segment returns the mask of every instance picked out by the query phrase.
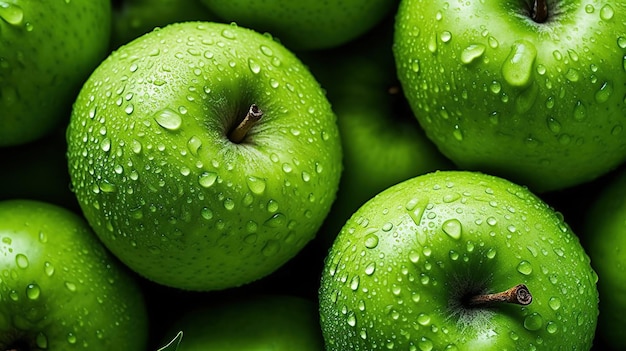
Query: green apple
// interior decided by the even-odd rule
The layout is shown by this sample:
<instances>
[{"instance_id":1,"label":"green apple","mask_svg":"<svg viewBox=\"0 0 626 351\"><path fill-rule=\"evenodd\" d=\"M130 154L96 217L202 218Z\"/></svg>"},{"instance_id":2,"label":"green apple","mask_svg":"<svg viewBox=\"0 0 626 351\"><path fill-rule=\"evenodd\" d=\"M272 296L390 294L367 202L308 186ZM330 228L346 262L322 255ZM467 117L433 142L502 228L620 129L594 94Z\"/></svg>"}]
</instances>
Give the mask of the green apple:
<instances>
[{"instance_id":1,"label":"green apple","mask_svg":"<svg viewBox=\"0 0 626 351\"><path fill-rule=\"evenodd\" d=\"M412 177L435 170L452 168L450 161L443 156L426 136L416 120L399 88L391 48L392 23L384 22L376 30L353 42L335 49L315 52L303 58L325 89L337 118L342 144L344 168L336 200L327 219L324 233L332 241L347 219L364 203L385 188Z\"/></svg>"},{"instance_id":2,"label":"green apple","mask_svg":"<svg viewBox=\"0 0 626 351\"><path fill-rule=\"evenodd\" d=\"M319 295L322 328L328 350L587 350L591 347L598 315L597 277L581 244L561 215L526 188L499 177L476 172L451 170L434 172L409 179L383 191L359 208L342 229L326 258Z\"/></svg>"},{"instance_id":3,"label":"green apple","mask_svg":"<svg viewBox=\"0 0 626 351\"><path fill-rule=\"evenodd\" d=\"M21 351L36 350L144 350L147 344L147 313L141 291L135 277L113 258L99 241L82 217L62 207L44 202L18 199L0 201L0 349Z\"/></svg>"},{"instance_id":4,"label":"green apple","mask_svg":"<svg viewBox=\"0 0 626 351\"><path fill-rule=\"evenodd\" d=\"M204 306L183 312L181 317L172 323L171 330L167 335L173 335L180 331L183 335L176 351L254 351L261 350L284 351L324 351L324 345L319 323L319 316L316 303L308 299L298 296L273 294L271 295L254 295L217 301Z\"/></svg>"},{"instance_id":5,"label":"green apple","mask_svg":"<svg viewBox=\"0 0 626 351\"><path fill-rule=\"evenodd\" d=\"M152 30L156 27L162 27L169 24L179 22L197 20L203 20L207 21L216 19L199 0L115 0L113 3L113 19L111 45L114 49Z\"/></svg>"},{"instance_id":6,"label":"green apple","mask_svg":"<svg viewBox=\"0 0 626 351\"><path fill-rule=\"evenodd\" d=\"M266 0L199 0L208 7L211 12L226 22L234 22L261 32L267 32L276 37L286 46L292 50L303 51L326 49L340 46L362 35L396 10L398 0L364 0L330 1L305 0L295 1Z\"/></svg>"},{"instance_id":7,"label":"green apple","mask_svg":"<svg viewBox=\"0 0 626 351\"><path fill-rule=\"evenodd\" d=\"M21 0L0 0L0 112L0 146L18 145L33 141L49 133L55 128L68 121L71 110L71 106L83 82L100 61L106 56L109 47L111 12L110 0L35 1Z\"/></svg>"},{"instance_id":8,"label":"green apple","mask_svg":"<svg viewBox=\"0 0 626 351\"><path fill-rule=\"evenodd\" d=\"M623 168L609 177L595 196L584 218L584 235L581 240L587 249L593 266L599 277L598 288L600 296L600 314L598 324L598 341L605 342L604 349L622 350L626 349L626 341L623 336L623 326L626 322L626 277L623 272L626 267L626 174Z\"/></svg>"},{"instance_id":9,"label":"green apple","mask_svg":"<svg viewBox=\"0 0 626 351\"><path fill-rule=\"evenodd\" d=\"M399 78L413 110L427 134L447 157L464 169L477 170L501 176L527 186L537 193L566 188L592 180L608 172L626 160L626 142L623 117L626 112L624 97L626 93L626 33L623 19L626 15L626 3L605 0L587 1L528 0L524 1L491 1L473 0L458 2L439 0L402 0L398 9L394 46Z\"/></svg>"},{"instance_id":10,"label":"green apple","mask_svg":"<svg viewBox=\"0 0 626 351\"><path fill-rule=\"evenodd\" d=\"M243 27L212 22L185 22L173 24L147 34L118 49L98 67L82 89L76 101L67 133L69 170L74 190L85 217L108 248L132 269L151 280L167 286L193 290L218 290L245 284L271 273L294 256L314 237L334 201L341 173L341 146L335 116L318 82L293 53L269 37Z\"/></svg>"}]
</instances>

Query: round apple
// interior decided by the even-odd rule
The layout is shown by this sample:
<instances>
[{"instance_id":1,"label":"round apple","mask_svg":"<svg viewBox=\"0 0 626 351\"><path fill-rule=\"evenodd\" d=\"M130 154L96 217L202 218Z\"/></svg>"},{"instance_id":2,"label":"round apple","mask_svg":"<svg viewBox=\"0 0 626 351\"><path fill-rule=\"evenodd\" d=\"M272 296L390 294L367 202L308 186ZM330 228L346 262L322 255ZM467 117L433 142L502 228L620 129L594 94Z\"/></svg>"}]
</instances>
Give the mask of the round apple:
<instances>
[{"instance_id":1,"label":"round apple","mask_svg":"<svg viewBox=\"0 0 626 351\"><path fill-rule=\"evenodd\" d=\"M85 217L108 248L132 269L160 284L191 290L216 290L245 284L271 273L299 252L315 235L334 201L341 173L341 147L335 116L319 84L305 66L286 48L269 37L245 28L227 24L203 22L176 23L147 34L118 49L96 69L78 96L67 133L69 170L74 190Z\"/></svg>"},{"instance_id":2,"label":"round apple","mask_svg":"<svg viewBox=\"0 0 626 351\"><path fill-rule=\"evenodd\" d=\"M319 296L322 328L328 350L372 350L385 349L408 350L590 350L598 316L597 277L583 248L560 214L523 187L502 178L470 171L438 171L410 179L384 190L357 210L341 230L326 259Z\"/></svg>"},{"instance_id":3,"label":"round apple","mask_svg":"<svg viewBox=\"0 0 626 351\"><path fill-rule=\"evenodd\" d=\"M62 350L85 349L96 351L103 350L144 350L148 339L147 314L142 293L135 279L104 247L81 217L59 206L33 200L7 200L0 202L0 324L0 350Z\"/></svg>"},{"instance_id":4,"label":"round apple","mask_svg":"<svg viewBox=\"0 0 626 351\"><path fill-rule=\"evenodd\" d=\"M276 37L285 45L292 50L321 50L340 46L362 35L394 11L397 5L398 0L365 0L331 1L304 0L294 1L268 0L200 0L214 14L226 22L234 22L261 32L267 32Z\"/></svg>"},{"instance_id":5,"label":"round apple","mask_svg":"<svg viewBox=\"0 0 626 351\"><path fill-rule=\"evenodd\" d=\"M324 351L323 340L319 325L319 316L316 303L305 298L296 296L272 294L274 295L251 295L216 301L196 309L185 312L171 324L169 336L181 331L182 339L177 351L201 351L205 350L234 351L250 351L261 350L284 351Z\"/></svg>"},{"instance_id":6,"label":"round apple","mask_svg":"<svg viewBox=\"0 0 626 351\"><path fill-rule=\"evenodd\" d=\"M413 0L402 0L398 11L394 46L399 78L412 108L427 134L442 151L461 168L481 171L505 177L539 192L561 189L584 183L608 172L626 160L626 139L624 135L626 80L626 33L623 20L626 15L626 6L623 2L605 1L494 1L472 0L461 2Z\"/></svg>"},{"instance_id":7,"label":"round apple","mask_svg":"<svg viewBox=\"0 0 626 351\"><path fill-rule=\"evenodd\" d=\"M600 296L600 314L598 322L598 342L606 343L603 349L621 350L626 349L626 340L623 336L623 326L626 322L626 277L623 272L626 264L626 171L622 168L619 172L612 174L593 201L584 219L585 234L582 238L584 244L588 251L593 266L599 277L598 288Z\"/></svg>"},{"instance_id":8,"label":"round apple","mask_svg":"<svg viewBox=\"0 0 626 351\"><path fill-rule=\"evenodd\" d=\"M49 133L54 129L63 125L68 120L72 104L83 82L108 52L111 29L111 4L109 0L36 1L17 0L0 0L0 112L0 146L18 145L33 141Z\"/></svg>"}]
</instances>

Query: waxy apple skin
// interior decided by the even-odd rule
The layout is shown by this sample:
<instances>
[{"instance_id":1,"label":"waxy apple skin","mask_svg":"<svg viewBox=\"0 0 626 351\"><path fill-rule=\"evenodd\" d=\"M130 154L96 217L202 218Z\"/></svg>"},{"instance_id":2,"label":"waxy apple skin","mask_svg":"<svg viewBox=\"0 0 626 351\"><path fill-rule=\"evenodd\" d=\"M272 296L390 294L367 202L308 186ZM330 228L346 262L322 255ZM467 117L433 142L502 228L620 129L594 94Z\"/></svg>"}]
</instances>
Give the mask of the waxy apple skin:
<instances>
[{"instance_id":1,"label":"waxy apple skin","mask_svg":"<svg viewBox=\"0 0 626 351\"><path fill-rule=\"evenodd\" d=\"M117 50L97 68L78 96L67 133L69 169L74 191L85 216L103 242L124 262L142 275L161 284L190 290L217 290L248 283L272 272L292 257L314 237L334 200L341 172L341 147L335 117L320 86L311 74L293 54L269 37L242 27L209 22L187 22L171 25L143 36ZM233 143L228 136L229 132L244 116L253 103L263 111L263 116L241 143Z\"/></svg>"},{"instance_id":2,"label":"waxy apple skin","mask_svg":"<svg viewBox=\"0 0 626 351\"><path fill-rule=\"evenodd\" d=\"M397 16L394 49L400 79L412 108L427 134L438 146L440 150L461 168L478 170L505 177L539 192L562 189L589 181L613 169L626 160L626 142L623 117L625 113L626 77L625 61L626 49L626 4L618 1L548 1L548 21L536 24L529 16L526 4L531 7L532 1L486 1L474 0L461 2L412 0L403 0L400 5Z\"/></svg>"},{"instance_id":3,"label":"waxy apple skin","mask_svg":"<svg viewBox=\"0 0 626 351\"><path fill-rule=\"evenodd\" d=\"M587 350L591 347L598 315L597 278L579 241L560 215L526 189L501 178L465 171L439 171L410 179L385 190L362 206L345 225L330 250L321 279L320 298L321 323L328 350L428 349L437 350ZM532 304L525 306L508 304L498 306L470 308L462 305L462 298L478 293L493 293L506 290L518 284L526 284L533 296Z\"/></svg>"},{"instance_id":4,"label":"waxy apple skin","mask_svg":"<svg viewBox=\"0 0 626 351\"><path fill-rule=\"evenodd\" d=\"M38 139L67 122L71 109L71 105L83 82L108 52L109 46L111 14L111 4L109 0L36 1L16 0L5 0L0 3L0 147L24 144Z\"/></svg>"},{"instance_id":5,"label":"waxy apple skin","mask_svg":"<svg viewBox=\"0 0 626 351\"><path fill-rule=\"evenodd\" d=\"M600 297L600 314L598 322L598 343L604 343L603 349L620 350L626 349L626 340L623 332L626 321L626 277L624 273L626 261L626 171L622 168L606 177L584 218L584 235L581 239L589 254L593 266L599 277L598 286Z\"/></svg>"},{"instance_id":6,"label":"waxy apple skin","mask_svg":"<svg viewBox=\"0 0 626 351\"><path fill-rule=\"evenodd\" d=\"M148 341L147 313L141 291L135 277L109 253L93 233L82 217L61 207L43 202L30 200L6 200L0 202L0 296L0 350L66 350L85 349L97 351L124 350L144 350Z\"/></svg>"}]
</instances>

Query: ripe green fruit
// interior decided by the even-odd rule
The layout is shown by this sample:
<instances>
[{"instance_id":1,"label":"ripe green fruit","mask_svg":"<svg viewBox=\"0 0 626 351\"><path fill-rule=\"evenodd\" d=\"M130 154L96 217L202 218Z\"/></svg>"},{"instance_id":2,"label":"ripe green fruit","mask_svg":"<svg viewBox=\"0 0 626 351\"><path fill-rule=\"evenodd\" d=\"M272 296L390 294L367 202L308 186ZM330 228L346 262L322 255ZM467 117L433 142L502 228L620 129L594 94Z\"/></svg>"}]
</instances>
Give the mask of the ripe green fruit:
<instances>
[{"instance_id":1,"label":"ripe green fruit","mask_svg":"<svg viewBox=\"0 0 626 351\"><path fill-rule=\"evenodd\" d=\"M626 350L626 341L623 336L623 326L626 322L626 277L623 272L626 265L626 173L622 170L614 174L614 178L610 178L593 201L585 217L585 230L583 242L588 251L593 266L599 277L598 288L600 296L600 314L598 324L598 342L605 342L603 349Z\"/></svg>"},{"instance_id":2,"label":"ripe green fruit","mask_svg":"<svg viewBox=\"0 0 626 351\"><path fill-rule=\"evenodd\" d=\"M402 0L398 11L394 47L399 77L412 108L427 134L443 152L461 168L477 170L505 177L539 192L561 189L584 183L610 171L626 160L626 142L623 117L625 113L626 77L626 36L623 19L626 15L626 3L611 1L491 1L473 0L453 3L442 0ZM544 10L533 12L533 6Z\"/></svg>"},{"instance_id":3,"label":"ripe green fruit","mask_svg":"<svg viewBox=\"0 0 626 351\"><path fill-rule=\"evenodd\" d=\"M215 19L215 16L211 14L205 6L197 0L118 0L116 5L113 9L113 20L111 44L113 48L117 48L146 33L151 31L156 27L162 27L172 23L187 21L207 21Z\"/></svg>"},{"instance_id":4,"label":"ripe green fruit","mask_svg":"<svg viewBox=\"0 0 626 351\"><path fill-rule=\"evenodd\" d=\"M285 295L256 295L247 297L240 297L212 304L184 313L172 326L170 335L182 330L183 336L177 351L252 351L261 350L284 351L324 351L323 340L319 325L319 316L316 303L301 297Z\"/></svg>"},{"instance_id":5,"label":"ripe green fruit","mask_svg":"<svg viewBox=\"0 0 626 351\"><path fill-rule=\"evenodd\" d=\"M498 177L466 171L439 171L410 179L385 190L362 206L345 225L333 245L326 260L319 293L322 328L328 350L370 350L383 349L406 350L589 350L594 336L598 312L597 278L579 241L560 215L525 188ZM509 290L515 286L515 303L484 302L494 298L488 295Z\"/></svg>"},{"instance_id":6,"label":"ripe green fruit","mask_svg":"<svg viewBox=\"0 0 626 351\"><path fill-rule=\"evenodd\" d=\"M335 197L341 172L341 147L334 114L318 82L293 54L271 38L245 28L219 23L187 22L171 25L143 36L117 50L96 69L78 96L67 133L69 170L74 190L85 217L108 248L136 272L161 284L192 290L217 290L247 283L271 273L291 258L313 238L328 212Z\"/></svg>"},{"instance_id":7,"label":"ripe green fruit","mask_svg":"<svg viewBox=\"0 0 626 351\"><path fill-rule=\"evenodd\" d=\"M293 50L317 50L337 47L358 37L366 32L395 10L398 0L364 0L330 1L305 0L293 1L269 0L201 0L209 9L213 13L224 21L231 22L263 32L268 32L279 39L284 45Z\"/></svg>"},{"instance_id":8,"label":"ripe green fruit","mask_svg":"<svg viewBox=\"0 0 626 351\"><path fill-rule=\"evenodd\" d=\"M8 200L0 202L0 313L0 350L63 350L86 349L95 351L102 350L144 350L147 344L147 316L142 293L134 279L106 250L83 219L76 214L61 207L38 201L22 200Z\"/></svg>"},{"instance_id":9,"label":"ripe green fruit","mask_svg":"<svg viewBox=\"0 0 626 351\"><path fill-rule=\"evenodd\" d=\"M71 110L71 106L83 82L100 61L106 56L109 46L111 11L111 4L109 0L36 1L18 0L0 0L0 112L0 147L23 144L37 139L47 134L67 121Z\"/></svg>"}]
</instances>

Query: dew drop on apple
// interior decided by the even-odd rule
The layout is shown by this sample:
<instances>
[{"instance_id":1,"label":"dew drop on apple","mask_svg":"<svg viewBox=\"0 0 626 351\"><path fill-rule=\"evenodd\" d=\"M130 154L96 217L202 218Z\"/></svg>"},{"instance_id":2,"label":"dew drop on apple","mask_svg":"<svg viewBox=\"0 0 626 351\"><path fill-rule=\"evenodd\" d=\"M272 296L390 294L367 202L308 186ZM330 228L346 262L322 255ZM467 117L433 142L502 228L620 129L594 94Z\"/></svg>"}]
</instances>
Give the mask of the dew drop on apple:
<instances>
[{"instance_id":1,"label":"dew drop on apple","mask_svg":"<svg viewBox=\"0 0 626 351\"><path fill-rule=\"evenodd\" d=\"M76 284L72 282L68 281L67 280L64 284L66 288L67 289L72 292L75 292L77 289Z\"/></svg>"},{"instance_id":2,"label":"dew drop on apple","mask_svg":"<svg viewBox=\"0 0 626 351\"><path fill-rule=\"evenodd\" d=\"M610 82L604 82L601 86L599 90L595 93L595 100L599 103L603 103L609 100L609 99L613 92L613 84Z\"/></svg>"},{"instance_id":3,"label":"dew drop on apple","mask_svg":"<svg viewBox=\"0 0 626 351\"><path fill-rule=\"evenodd\" d=\"M522 274L525 275L529 275L531 274L533 270L532 266L530 262L525 260L523 260L518 264L517 269L517 271Z\"/></svg>"},{"instance_id":4,"label":"dew drop on apple","mask_svg":"<svg viewBox=\"0 0 626 351\"><path fill-rule=\"evenodd\" d=\"M67 342L71 344L75 344L77 342L77 338L75 334L71 332L67 334Z\"/></svg>"},{"instance_id":5,"label":"dew drop on apple","mask_svg":"<svg viewBox=\"0 0 626 351\"><path fill-rule=\"evenodd\" d=\"M379 242L379 238L376 234L372 233L369 233L365 238L365 243L364 241L365 246L369 249L372 249L377 247Z\"/></svg>"},{"instance_id":6,"label":"dew drop on apple","mask_svg":"<svg viewBox=\"0 0 626 351\"><path fill-rule=\"evenodd\" d=\"M199 184L203 187L205 188L209 188L210 187L216 182L217 178L217 173L213 172L205 172L201 173L198 179Z\"/></svg>"},{"instance_id":7,"label":"dew drop on apple","mask_svg":"<svg viewBox=\"0 0 626 351\"><path fill-rule=\"evenodd\" d=\"M515 42L501 69L504 78L511 86L521 87L525 86L529 83L532 76L532 70L537 54L537 49L533 44L525 40L520 40Z\"/></svg>"},{"instance_id":8,"label":"dew drop on apple","mask_svg":"<svg viewBox=\"0 0 626 351\"><path fill-rule=\"evenodd\" d=\"M176 130L180 128L182 124L182 119L180 115L176 112L168 108L160 111L155 114L154 119L157 123L159 125L164 128L168 130Z\"/></svg>"},{"instance_id":9,"label":"dew drop on apple","mask_svg":"<svg viewBox=\"0 0 626 351\"><path fill-rule=\"evenodd\" d=\"M355 275L351 280L350 284L350 288L354 291L355 291L358 289L360 282L360 277L357 275Z\"/></svg>"},{"instance_id":10,"label":"dew drop on apple","mask_svg":"<svg viewBox=\"0 0 626 351\"><path fill-rule=\"evenodd\" d=\"M613 7L609 4L605 4L600 10L600 17L601 19L606 21L611 20L614 16L614 11Z\"/></svg>"},{"instance_id":11,"label":"dew drop on apple","mask_svg":"<svg viewBox=\"0 0 626 351\"><path fill-rule=\"evenodd\" d=\"M265 225L272 228L277 228L281 227L285 225L287 221L287 217L284 214L280 213L275 213L275 214L265 221L264 224Z\"/></svg>"},{"instance_id":12,"label":"dew drop on apple","mask_svg":"<svg viewBox=\"0 0 626 351\"><path fill-rule=\"evenodd\" d=\"M51 262L47 261L44 264L44 272L48 277L52 277L50 276L54 275L55 271L54 265Z\"/></svg>"},{"instance_id":13,"label":"dew drop on apple","mask_svg":"<svg viewBox=\"0 0 626 351\"><path fill-rule=\"evenodd\" d=\"M559 297L551 297L548 302L549 307L553 310L556 311L561 308L561 301Z\"/></svg>"},{"instance_id":14,"label":"dew drop on apple","mask_svg":"<svg viewBox=\"0 0 626 351\"><path fill-rule=\"evenodd\" d=\"M479 58L483 55L486 49L486 47L482 44L472 44L465 48L461 53L461 62L465 64L469 64L473 62Z\"/></svg>"},{"instance_id":15,"label":"dew drop on apple","mask_svg":"<svg viewBox=\"0 0 626 351\"><path fill-rule=\"evenodd\" d=\"M43 349L48 349L48 339L46 335L42 332L39 332L36 336L35 338L35 342L38 348Z\"/></svg>"},{"instance_id":16,"label":"dew drop on apple","mask_svg":"<svg viewBox=\"0 0 626 351\"><path fill-rule=\"evenodd\" d=\"M418 346L420 351L430 351L432 350L434 346L432 341L429 338L425 337L421 337L419 341L418 342Z\"/></svg>"},{"instance_id":17,"label":"dew drop on apple","mask_svg":"<svg viewBox=\"0 0 626 351\"><path fill-rule=\"evenodd\" d=\"M280 248L280 244L275 240L268 240L261 250L263 255L267 257L270 257L275 255L279 252Z\"/></svg>"},{"instance_id":18,"label":"dew drop on apple","mask_svg":"<svg viewBox=\"0 0 626 351\"><path fill-rule=\"evenodd\" d=\"M28 299L33 300L37 300L41 294L41 290L38 284L32 283L27 285L26 290L26 295Z\"/></svg>"},{"instance_id":19,"label":"dew drop on apple","mask_svg":"<svg viewBox=\"0 0 626 351\"><path fill-rule=\"evenodd\" d=\"M254 59L250 58L248 60L248 66L251 72L255 74L256 74L260 73L261 69L261 67Z\"/></svg>"},{"instance_id":20,"label":"dew drop on apple","mask_svg":"<svg viewBox=\"0 0 626 351\"><path fill-rule=\"evenodd\" d=\"M11 25L18 26L22 24L24 17L24 13L22 8L16 4L7 3L3 1L0 4L0 18L6 22Z\"/></svg>"},{"instance_id":21,"label":"dew drop on apple","mask_svg":"<svg viewBox=\"0 0 626 351\"><path fill-rule=\"evenodd\" d=\"M17 254L15 259L17 267L22 268L20 269L25 269L29 267L29 262L28 257L23 254Z\"/></svg>"},{"instance_id":22,"label":"dew drop on apple","mask_svg":"<svg viewBox=\"0 0 626 351\"><path fill-rule=\"evenodd\" d=\"M376 268L376 264L375 262L371 262L366 266L364 272L365 270L366 275L370 276L375 272Z\"/></svg>"},{"instance_id":23,"label":"dew drop on apple","mask_svg":"<svg viewBox=\"0 0 626 351\"><path fill-rule=\"evenodd\" d=\"M249 176L246 178L246 182L248 187L251 192L257 195L263 194L265 192L266 186L266 181L262 178L257 177L253 176Z\"/></svg>"},{"instance_id":24,"label":"dew drop on apple","mask_svg":"<svg viewBox=\"0 0 626 351\"><path fill-rule=\"evenodd\" d=\"M202 143L201 139L196 136L192 136L188 141L187 143L187 147L189 151L193 156L197 156L198 155L198 151L202 145Z\"/></svg>"},{"instance_id":25,"label":"dew drop on apple","mask_svg":"<svg viewBox=\"0 0 626 351\"><path fill-rule=\"evenodd\" d=\"M456 240L460 239L462 232L462 226L461 222L457 219L449 219L444 222L442 226L442 230L450 237Z\"/></svg>"},{"instance_id":26,"label":"dew drop on apple","mask_svg":"<svg viewBox=\"0 0 626 351\"><path fill-rule=\"evenodd\" d=\"M542 317L539 313L535 312L534 312L525 317L525 318L523 322L524 328L530 331L536 331L542 328L543 326L543 322L544 322Z\"/></svg>"}]
</instances>

